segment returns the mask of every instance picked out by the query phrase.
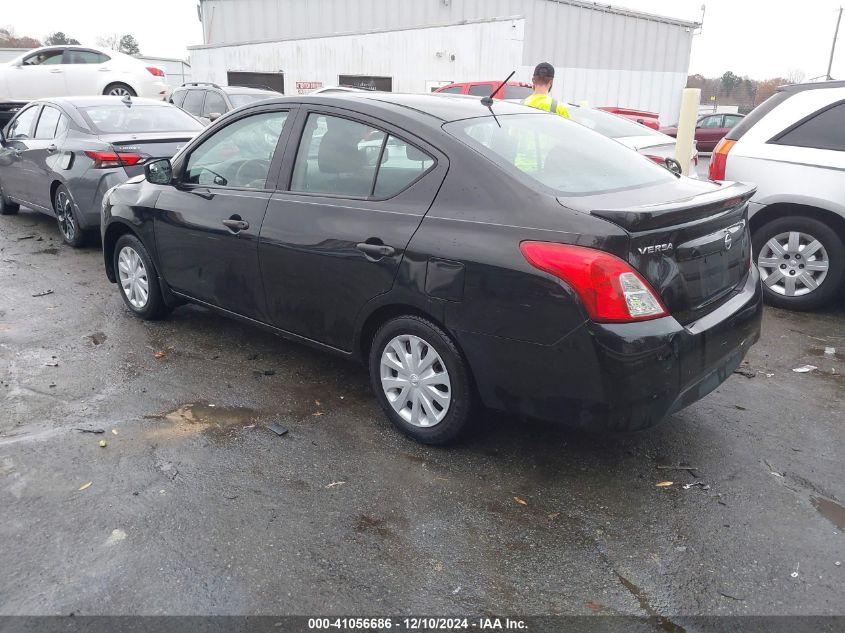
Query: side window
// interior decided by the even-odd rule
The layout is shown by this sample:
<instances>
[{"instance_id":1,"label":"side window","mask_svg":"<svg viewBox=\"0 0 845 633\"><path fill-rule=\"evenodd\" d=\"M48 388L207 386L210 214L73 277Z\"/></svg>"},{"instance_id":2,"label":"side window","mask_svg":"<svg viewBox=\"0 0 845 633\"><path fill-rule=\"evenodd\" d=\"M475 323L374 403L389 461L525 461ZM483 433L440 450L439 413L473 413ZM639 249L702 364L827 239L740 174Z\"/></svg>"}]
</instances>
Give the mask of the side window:
<instances>
[{"instance_id":1,"label":"side window","mask_svg":"<svg viewBox=\"0 0 845 633\"><path fill-rule=\"evenodd\" d=\"M69 126L69 122L67 116L63 114L61 114L58 122L55 134L55 139L60 137L67 132Z\"/></svg>"},{"instance_id":2,"label":"side window","mask_svg":"<svg viewBox=\"0 0 845 633\"><path fill-rule=\"evenodd\" d=\"M34 126L35 120L39 110L39 106L34 106L23 111L18 116L10 125L8 132L8 137L11 141L16 139L21 140L31 138L32 131Z\"/></svg>"},{"instance_id":3,"label":"side window","mask_svg":"<svg viewBox=\"0 0 845 633\"><path fill-rule=\"evenodd\" d=\"M350 197L369 197L372 192L377 163L386 137L385 133L361 123L333 116L311 113L308 117L300 142L293 171L291 191L329 194Z\"/></svg>"},{"instance_id":4,"label":"side window","mask_svg":"<svg viewBox=\"0 0 845 633\"><path fill-rule=\"evenodd\" d=\"M736 115L725 115L725 120L724 127L729 128L733 128L743 117Z\"/></svg>"},{"instance_id":5,"label":"side window","mask_svg":"<svg viewBox=\"0 0 845 633\"><path fill-rule=\"evenodd\" d=\"M172 103L178 107L182 107L183 102L188 91L182 90L176 90L171 94L170 101Z\"/></svg>"},{"instance_id":6,"label":"side window","mask_svg":"<svg viewBox=\"0 0 845 633\"><path fill-rule=\"evenodd\" d=\"M434 159L427 154L402 140L391 135L388 139L377 174L374 192L374 197L383 198L394 196L420 177L434 165Z\"/></svg>"},{"instance_id":7,"label":"side window","mask_svg":"<svg viewBox=\"0 0 845 633\"><path fill-rule=\"evenodd\" d=\"M460 85L456 86L452 86L439 91L439 93L456 94L461 94L463 90L463 86Z\"/></svg>"},{"instance_id":8,"label":"side window","mask_svg":"<svg viewBox=\"0 0 845 633\"><path fill-rule=\"evenodd\" d=\"M845 101L818 112L802 122L774 138L771 142L776 144L819 149L845 151Z\"/></svg>"},{"instance_id":9,"label":"side window","mask_svg":"<svg viewBox=\"0 0 845 633\"><path fill-rule=\"evenodd\" d=\"M94 51L70 49L66 51L64 62L66 64L100 64L110 60L110 58L104 54Z\"/></svg>"},{"instance_id":10,"label":"side window","mask_svg":"<svg viewBox=\"0 0 845 633\"><path fill-rule=\"evenodd\" d=\"M703 119L699 122L698 127L703 128L718 128L722 127L722 115L716 115L714 116L710 116Z\"/></svg>"},{"instance_id":11,"label":"side window","mask_svg":"<svg viewBox=\"0 0 845 633\"><path fill-rule=\"evenodd\" d=\"M44 140L55 138L57 125L61 116L61 112L55 108L49 106L45 106L42 111L37 124L34 138Z\"/></svg>"},{"instance_id":12,"label":"side window","mask_svg":"<svg viewBox=\"0 0 845 633\"><path fill-rule=\"evenodd\" d=\"M209 90L206 94L205 102L203 107L201 116L208 118L212 113L223 114L228 110L224 98L219 94Z\"/></svg>"},{"instance_id":13,"label":"side window","mask_svg":"<svg viewBox=\"0 0 845 633\"><path fill-rule=\"evenodd\" d=\"M468 94L475 96L488 96L492 93L495 88L494 84L476 84L470 86Z\"/></svg>"},{"instance_id":14,"label":"side window","mask_svg":"<svg viewBox=\"0 0 845 633\"><path fill-rule=\"evenodd\" d=\"M63 49L54 50L56 49L36 53L25 58L22 63L23 66L50 65L62 64L64 52Z\"/></svg>"},{"instance_id":15,"label":"side window","mask_svg":"<svg viewBox=\"0 0 845 633\"><path fill-rule=\"evenodd\" d=\"M195 116L201 116L202 107L205 94L205 90L188 90L181 108Z\"/></svg>"},{"instance_id":16,"label":"side window","mask_svg":"<svg viewBox=\"0 0 845 633\"><path fill-rule=\"evenodd\" d=\"M192 152L188 161L184 182L193 184L260 189L265 187L272 159L288 114L287 112L273 112L253 115L234 122L217 131Z\"/></svg>"}]
</instances>

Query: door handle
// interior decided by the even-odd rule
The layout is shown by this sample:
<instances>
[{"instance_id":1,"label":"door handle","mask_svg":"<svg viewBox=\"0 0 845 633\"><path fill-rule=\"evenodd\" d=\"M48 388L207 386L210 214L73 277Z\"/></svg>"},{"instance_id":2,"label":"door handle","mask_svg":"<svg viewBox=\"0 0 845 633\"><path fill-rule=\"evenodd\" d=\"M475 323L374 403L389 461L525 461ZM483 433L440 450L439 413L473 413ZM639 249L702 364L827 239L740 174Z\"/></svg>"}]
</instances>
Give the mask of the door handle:
<instances>
[{"instance_id":1,"label":"door handle","mask_svg":"<svg viewBox=\"0 0 845 633\"><path fill-rule=\"evenodd\" d=\"M369 257L374 259L391 256L395 254L395 250L393 247L386 245L367 242L363 242L356 245L356 249L362 252Z\"/></svg>"},{"instance_id":2,"label":"door handle","mask_svg":"<svg viewBox=\"0 0 845 633\"><path fill-rule=\"evenodd\" d=\"M54 69L49 72L55 74L57 73L61 73L64 72L60 69Z\"/></svg>"},{"instance_id":3,"label":"door handle","mask_svg":"<svg viewBox=\"0 0 845 633\"><path fill-rule=\"evenodd\" d=\"M53 153L57 150L57 146L54 144L51 144L45 148L48 153Z\"/></svg>"},{"instance_id":4,"label":"door handle","mask_svg":"<svg viewBox=\"0 0 845 633\"><path fill-rule=\"evenodd\" d=\"M249 228L249 223L241 219L230 218L222 221L223 224L232 231L236 233Z\"/></svg>"}]
</instances>

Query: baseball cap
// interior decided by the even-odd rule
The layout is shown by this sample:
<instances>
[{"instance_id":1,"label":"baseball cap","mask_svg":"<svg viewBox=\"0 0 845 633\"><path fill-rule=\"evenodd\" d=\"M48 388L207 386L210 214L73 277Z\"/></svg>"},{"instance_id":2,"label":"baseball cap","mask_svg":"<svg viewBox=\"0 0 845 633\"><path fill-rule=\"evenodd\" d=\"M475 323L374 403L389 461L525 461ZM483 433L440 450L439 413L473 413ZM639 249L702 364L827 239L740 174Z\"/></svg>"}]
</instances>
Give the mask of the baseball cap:
<instances>
[{"instance_id":1,"label":"baseball cap","mask_svg":"<svg viewBox=\"0 0 845 633\"><path fill-rule=\"evenodd\" d=\"M539 79L553 79L555 74L555 69L550 63L546 62L541 62L535 67L533 76Z\"/></svg>"}]
</instances>

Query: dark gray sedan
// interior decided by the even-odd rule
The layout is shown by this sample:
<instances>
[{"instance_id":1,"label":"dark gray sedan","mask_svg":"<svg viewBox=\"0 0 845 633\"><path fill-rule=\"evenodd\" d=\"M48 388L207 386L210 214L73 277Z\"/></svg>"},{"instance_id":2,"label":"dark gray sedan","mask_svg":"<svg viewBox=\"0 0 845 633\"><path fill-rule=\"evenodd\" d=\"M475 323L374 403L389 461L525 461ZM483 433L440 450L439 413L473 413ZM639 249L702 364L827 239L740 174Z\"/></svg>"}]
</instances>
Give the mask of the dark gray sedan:
<instances>
[{"instance_id":1,"label":"dark gray sedan","mask_svg":"<svg viewBox=\"0 0 845 633\"><path fill-rule=\"evenodd\" d=\"M0 137L0 214L15 214L21 205L55 216L64 241L72 246L80 246L99 229L101 201L105 192L135 175L142 174L147 162L172 156L204 127L198 120L173 105L154 100L103 96L42 99L31 102L10 121Z\"/></svg>"}]
</instances>

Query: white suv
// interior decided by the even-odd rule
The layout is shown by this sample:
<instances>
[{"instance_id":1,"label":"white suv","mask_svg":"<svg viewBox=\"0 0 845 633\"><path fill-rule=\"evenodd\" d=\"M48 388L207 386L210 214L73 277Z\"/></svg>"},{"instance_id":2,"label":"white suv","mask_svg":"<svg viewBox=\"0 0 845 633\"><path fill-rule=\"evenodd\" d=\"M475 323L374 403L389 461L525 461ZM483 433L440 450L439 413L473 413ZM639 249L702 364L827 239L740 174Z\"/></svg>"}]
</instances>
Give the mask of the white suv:
<instances>
[{"instance_id":1,"label":"white suv","mask_svg":"<svg viewBox=\"0 0 845 633\"><path fill-rule=\"evenodd\" d=\"M753 250L763 280L764 294L770 304L788 309L808 310L820 307L839 295L845 279L845 121L845 80L780 87L777 92L743 119L714 149L710 167L710 179L753 182L759 187L749 206Z\"/></svg>"}]
</instances>

